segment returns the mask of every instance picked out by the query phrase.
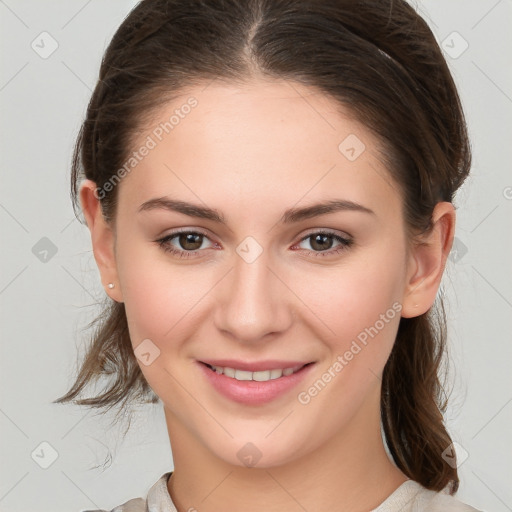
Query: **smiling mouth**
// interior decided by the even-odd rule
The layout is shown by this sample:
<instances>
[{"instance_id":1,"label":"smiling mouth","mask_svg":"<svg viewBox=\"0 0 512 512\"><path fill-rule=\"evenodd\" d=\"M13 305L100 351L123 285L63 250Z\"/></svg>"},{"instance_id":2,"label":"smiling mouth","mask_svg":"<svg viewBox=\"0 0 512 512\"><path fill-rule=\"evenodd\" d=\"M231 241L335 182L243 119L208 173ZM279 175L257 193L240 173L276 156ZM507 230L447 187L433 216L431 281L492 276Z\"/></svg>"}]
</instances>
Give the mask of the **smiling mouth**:
<instances>
[{"instance_id":1,"label":"smiling mouth","mask_svg":"<svg viewBox=\"0 0 512 512\"><path fill-rule=\"evenodd\" d=\"M297 372L303 368L314 363L309 363L287 368L262 370L255 372L228 367L216 366L205 363L202 363L212 371L220 375L240 381L251 381L264 382L289 376Z\"/></svg>"}]
</instances>

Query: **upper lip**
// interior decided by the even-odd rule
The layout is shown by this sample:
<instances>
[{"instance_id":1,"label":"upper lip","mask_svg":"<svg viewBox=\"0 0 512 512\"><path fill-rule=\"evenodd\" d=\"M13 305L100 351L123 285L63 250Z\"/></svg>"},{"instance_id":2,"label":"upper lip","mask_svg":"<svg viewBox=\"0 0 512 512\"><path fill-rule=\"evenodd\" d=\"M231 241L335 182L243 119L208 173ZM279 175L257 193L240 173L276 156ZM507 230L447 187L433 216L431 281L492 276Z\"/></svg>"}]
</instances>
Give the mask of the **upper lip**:
<instances>
[{"instance_id":1,"label":"upper lip","mask_svg":"<svg viewBox=\"0 0 512 512\"><path fill-rule=\"evenodd\" d=\"M307 361L275 360L269 360L255 361L251 362L231 359L208 359L199 361L211 366L216 366L225 367L253 372L267 370L291 368L300 368L312 361Z\"/></svg>"}]
</instances>

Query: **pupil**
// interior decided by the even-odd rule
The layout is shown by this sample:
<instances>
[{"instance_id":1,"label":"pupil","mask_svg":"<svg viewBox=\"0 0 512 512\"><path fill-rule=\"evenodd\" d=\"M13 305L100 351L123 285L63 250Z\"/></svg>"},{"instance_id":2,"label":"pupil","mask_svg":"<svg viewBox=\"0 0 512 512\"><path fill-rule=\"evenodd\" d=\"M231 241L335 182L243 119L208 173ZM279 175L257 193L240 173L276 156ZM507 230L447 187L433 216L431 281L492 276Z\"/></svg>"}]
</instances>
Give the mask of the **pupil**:
<instances>
[{"instance_id":1,"label":"pupil","mask_svg":"<svg viewBox=\"0 0 512 512\"><path fill-rule=\"evenodd\" d=\"M202 242L201 239L203 235L199 234L188 233L180 235L180 244L184 249L193 250L200 248ZM189 245L191 243L192 247Z\"/></svg>"},{"instance_id":2,"label":"pupil","mask_svg":"<svg viewBox=\"0 0 512 512\"><path fill-rule=\"evenodd\" d=\"M332 244L332 238L330 235L324 235L320 234L315 236L313 241L312 246L315 249L322 250L329 249ZM331 243L326 242L330 240ZM317 245L317 247L314 246Z\"/></svg>"}]
</instances>

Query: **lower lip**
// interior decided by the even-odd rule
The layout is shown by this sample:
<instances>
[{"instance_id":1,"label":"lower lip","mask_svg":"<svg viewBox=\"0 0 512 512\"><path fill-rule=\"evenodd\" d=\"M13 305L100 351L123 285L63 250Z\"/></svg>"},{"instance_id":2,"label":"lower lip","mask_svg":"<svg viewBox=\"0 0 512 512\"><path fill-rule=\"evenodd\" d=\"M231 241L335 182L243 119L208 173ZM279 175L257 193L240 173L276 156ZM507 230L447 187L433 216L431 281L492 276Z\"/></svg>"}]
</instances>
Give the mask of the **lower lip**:
<instances>
[{"instance_id":1,"label":"lower lip","mask_svg":"<svg viewBox=\"0 0 512 512\"><path fill-rule=\"evenodd\" d=\"M288 392L300 383L310 372L314 364L309 364L303 367L298 371L290 375L263 382L257 381L242 381L219 374L209 368L206 364L198 362L202 371L213 387L220 393L231 400L240 403L250 405L261 405L272 401Z\"/></svg>"}]
</instances>

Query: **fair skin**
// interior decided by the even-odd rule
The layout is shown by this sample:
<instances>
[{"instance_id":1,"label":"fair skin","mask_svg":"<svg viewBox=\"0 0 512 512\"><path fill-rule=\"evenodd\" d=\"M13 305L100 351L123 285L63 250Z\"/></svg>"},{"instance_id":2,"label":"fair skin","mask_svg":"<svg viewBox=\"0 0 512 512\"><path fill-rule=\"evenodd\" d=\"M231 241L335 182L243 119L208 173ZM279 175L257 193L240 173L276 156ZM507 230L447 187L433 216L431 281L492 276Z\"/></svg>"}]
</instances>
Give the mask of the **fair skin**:
<instances>
[{"instance_id":1,"label":"fair skin","mask_svg":"<svg viewBox=\"0 0 512 512\"><path fill-rule=\"evenodd\" d=\"M407 237L399 189L382 162L374 135L366 128L341 112L339 105L316 91L294 83L256 80L246 85L213 84L188 90L156 113L152 122L139 131L133 149L139 148L160 122L164 122L192 95L199 103L120 183L115 226L102 219L94 183L86 179L79 194L103 284L116 283L107 293L125 305L133 348L148 338L161 353L149 366L138 362L146 379L163 403L175 468L167 488L178 510L310 511L367 511L376 507L408 478L386 456L380 433L381 374L394 342L400 317L414 317L427 311L434 301L453 238L455 214L451 203L438 203L433 214L434 228L416 245ZM262 404L239 403L218 392L204 375L199 360L227 358L248 362L277 359L310 362L307 377L293 388ZM307 403L299 402L298 395L311 387L363 331L392 309L395 303L401 307L351 360ZM138 210L145 201L164 196L216 210L226 223L159 208ZM285 211L339 198L365 207L344 209L287 223L281 221ZM166 252L156 241L181 228L204 235L192 250L184 237L174 237L166 244L176 250L191 253L188 258ZM337 147L351 133L367 146L358 158L351 162ZM249 263L236 249L250 235L263 251ZM256 466L248 468L238 454L249 443L258 448ZM348 245L328 236L325 249L315 243L315 233L327 231L353 241Z\"/></svg>"}]
</instances>

